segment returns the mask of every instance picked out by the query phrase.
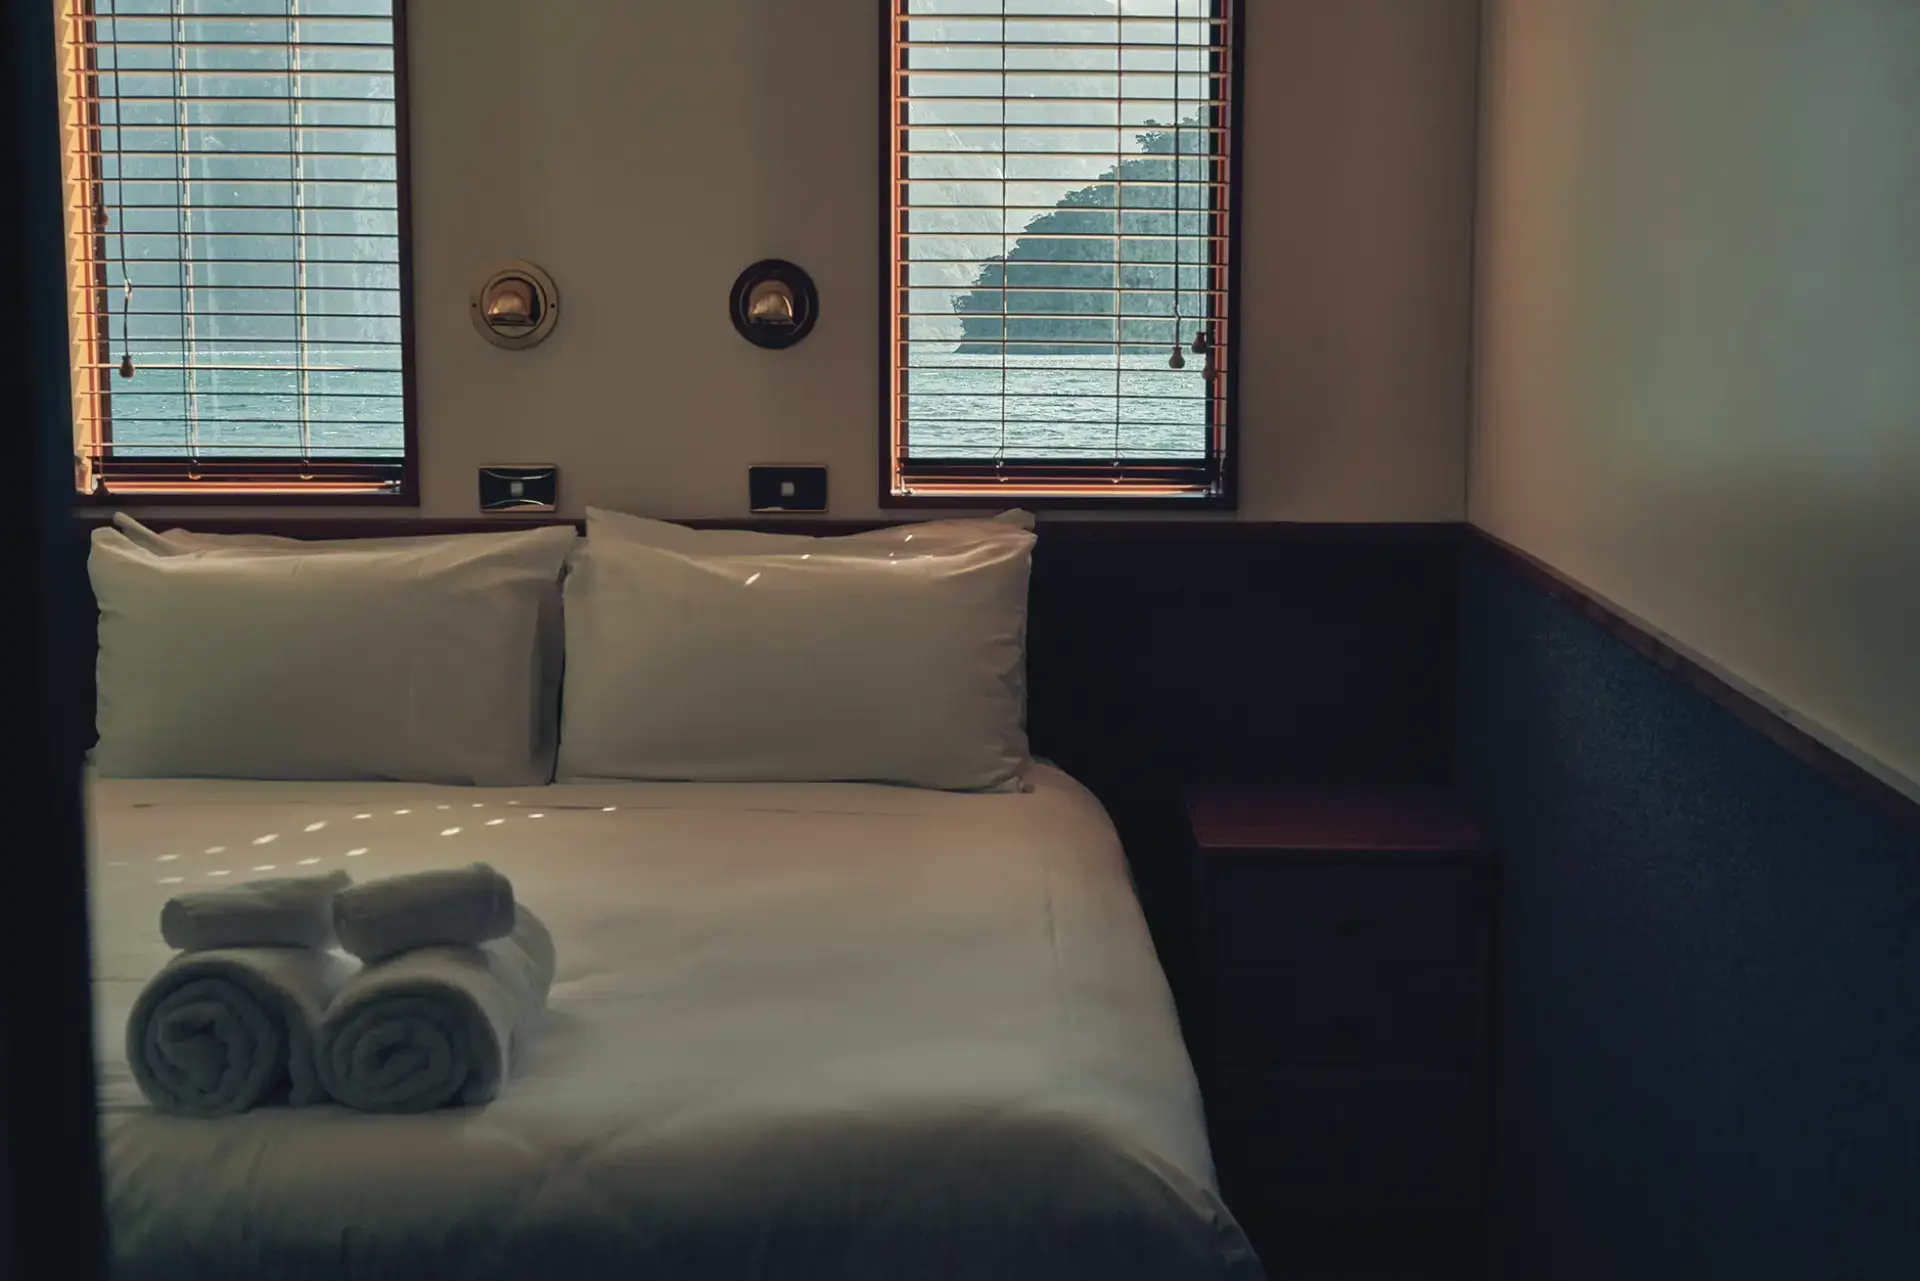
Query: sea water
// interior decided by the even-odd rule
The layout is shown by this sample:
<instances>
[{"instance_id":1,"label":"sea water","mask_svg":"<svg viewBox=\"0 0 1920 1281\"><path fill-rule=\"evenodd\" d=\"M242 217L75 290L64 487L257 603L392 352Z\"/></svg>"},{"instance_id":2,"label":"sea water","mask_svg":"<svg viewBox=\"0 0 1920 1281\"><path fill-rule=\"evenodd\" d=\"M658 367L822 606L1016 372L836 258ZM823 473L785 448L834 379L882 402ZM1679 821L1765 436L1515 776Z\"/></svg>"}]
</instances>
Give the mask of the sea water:
<instances>
[{"instance_id":1,"label":"sea water","mask_svg":"<svg viewBox=\"0 0 1920 1281\"><path fill-rule=\"evenodd\" d=\"M958 345L915 344L913 362L903 373L908 400L910 454L923 458L1191 458L1205 454L1207 433L1201 357L1187 354L1185 370L1170 370L1168 353L1014 356L960 351ZM134 379L110 378L114 445L125 456L331 457L397 455L403 447L401 376L398 370L328 369L324 357L301 372L210 366L181 371L179 355L156 352L137 356ZM223 356L237 365L247 354L229 350Z\"/></svg>"}]
</instances>

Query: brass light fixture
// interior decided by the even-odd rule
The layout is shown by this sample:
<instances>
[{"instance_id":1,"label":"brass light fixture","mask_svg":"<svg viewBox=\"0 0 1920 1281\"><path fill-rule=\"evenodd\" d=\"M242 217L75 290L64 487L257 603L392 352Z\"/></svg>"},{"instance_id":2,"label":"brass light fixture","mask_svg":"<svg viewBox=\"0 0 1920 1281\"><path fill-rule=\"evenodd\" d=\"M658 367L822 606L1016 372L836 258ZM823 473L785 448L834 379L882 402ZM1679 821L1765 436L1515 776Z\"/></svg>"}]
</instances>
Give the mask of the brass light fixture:
<instances>
[{"instance_id":1,"label":"brass light fixture","mask_svg":"<svg viewBox=\"0 0 1920 1281\"><path fill-rule=\"evenodd\" d=\"M819 298L814 282L802 268L785 260L769 259L753 263L738 276L730 293L729 312L737 331L749 342L764 348L778 349L792 346L808 336L818 316Z\"/></svg>"},{"instance_id":2,"label":"brass light fixture","mask_svg":"<svg viewBox=\"0 0 1920 1281\"><path fill-rule=\"evenodd\" d=\"M556 324L559 307L558 292L550 275L529 261L511 261L496 266L485 273L470 295L470 316L477 331L490 342L507 349L522 349L542 343Z\"/></svg>"}]
</instances>

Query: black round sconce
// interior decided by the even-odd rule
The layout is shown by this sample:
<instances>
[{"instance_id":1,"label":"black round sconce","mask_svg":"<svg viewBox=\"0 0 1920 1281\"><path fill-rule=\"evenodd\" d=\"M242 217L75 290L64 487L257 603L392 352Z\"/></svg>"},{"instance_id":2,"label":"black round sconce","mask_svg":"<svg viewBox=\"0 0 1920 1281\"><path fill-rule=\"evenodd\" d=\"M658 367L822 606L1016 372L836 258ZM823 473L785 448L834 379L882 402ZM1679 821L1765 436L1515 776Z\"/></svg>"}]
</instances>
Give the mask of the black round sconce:
<instances>
[{"instance_id":1,"label":"black round sconce","mask_svg":"<svg viewBox=\"0 0 1920 1281\"><path fill-rule=\"evenodd\" d=\"M747 267L735 281L730 297L730 312L735 328L747 341L763 348L780 349L793 346L807 336L816 322L819 306L817 290L809 274L793 263L769 258Z\"/></svg>"}]
</instances>

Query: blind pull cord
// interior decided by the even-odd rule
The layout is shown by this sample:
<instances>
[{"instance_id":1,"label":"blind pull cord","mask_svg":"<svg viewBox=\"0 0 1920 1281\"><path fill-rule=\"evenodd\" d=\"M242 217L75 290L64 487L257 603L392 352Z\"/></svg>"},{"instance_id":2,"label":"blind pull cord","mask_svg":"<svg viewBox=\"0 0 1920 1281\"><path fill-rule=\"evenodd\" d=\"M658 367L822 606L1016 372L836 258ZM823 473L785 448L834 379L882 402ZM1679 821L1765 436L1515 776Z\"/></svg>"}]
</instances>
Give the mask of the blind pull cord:
<instances>
[{"instance_id":1,"label":"blind pull cord","mask_svg":"<svg viewBox=\"0 0 1920 1281\"><path fill-rule=\"evenodd\" d=\"M119 376L124 379L132 379L135 375L136 369L130 350L128 334L128 315L132 293L131 281L126 275L126 265L124 255L124 230L121 234L123 283L121 339L122 337L123 356L118 368Z\"/></svg>"},{"instance_id":2,"label":"blind pull cord","mask_svg":"<svg viewBox=\"0 0 1920 1281\"><path fill-rule=\"evenodd\" d=\"M1217 367L1210 325L1203 324L1197 328L1191 350L1203 358L1201 377L1208 396L1212 396ZM1176 126L1176 162L1179 174L1184 175L1185 160L1180 131ZM1202 83L1207 98L1215 97L1210 66L1202 65ZM1196 155L1201 154L1201 146L1210 154L1213 134L1209 131L1197 134ZM1212 124L1211 108L1202 104L1196 111L1196 124ZM1214 296L1210 293L1202 295L1202 305L1212 314ZM1201 215L1201 229L1209 232L1207 217ZM1210 285L1207 276L1203 273L1202 281ZM1176 228L1181 215L1176 212ZM1180 283L1176 280L1176 300ZM1179 93L1176 80L1176 99Z\"/></svg>"},{"instance_id":3,"label":"blind pull cord","mask_svg":"<svg viewBox=\"0 0 1920 1281\"><path fill-rule=\"evenodd\" d=\"M1176 371L1184 370L1186 364L1180 336L1183 307L1183 278L1181 248L1183 236L1183 201L1184 167L1182 136L1184 124L1182 112L1182 83L1181 76L1184 33L1176 12L1174 25L1173 70L1174 108L1173 113L1172 145L1174 172L1172 229L1174 236L1174 333L1169 368Z\"/></svg>"},{"instance_id":4,"label":"blind pull cord","mask_svg":"<svg viewBox=\"0 0 1920 1281\"><path fill-rule=\"evenodd\" d=\"M124 207L124 158L122 152L122 139L124 127L123 109L119 94L119 62L121 53L117 40L117 13L110 12L108 16L108 42L113 46L113 76L112 83L114 155L115 206L122 213L115 221L123 281L121 315L121 341L123 355L118 367L119 377L132 380L136 371L130 348L129 327L129 312L133 289L125 247ZM101 221L105 222L106 214L101 210Z\"/></svg>"}]
</instances>

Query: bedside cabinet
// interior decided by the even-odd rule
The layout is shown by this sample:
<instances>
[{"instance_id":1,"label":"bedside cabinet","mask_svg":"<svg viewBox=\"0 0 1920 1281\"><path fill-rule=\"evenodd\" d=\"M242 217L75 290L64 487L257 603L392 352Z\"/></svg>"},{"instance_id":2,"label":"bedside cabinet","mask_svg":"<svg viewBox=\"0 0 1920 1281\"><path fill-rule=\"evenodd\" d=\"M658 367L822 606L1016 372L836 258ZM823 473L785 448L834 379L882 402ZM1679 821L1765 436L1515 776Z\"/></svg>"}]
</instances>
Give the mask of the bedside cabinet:
<instances>
[{"instance_id":1,"label":"bedside cabinet","mask_svg":"<svg viewBox=\"0 0 1920 1281\"><path fill-rule=\"evenodd\" d=\"M1290 1231L1444 1241L1447 1253L1471 1252L1481 1235L1489 1141L1489 1041L1493 860L1480 829L1449 794L1438 790L1193 785L1185 790L1191 845L1194 958L1192 1039L1224 1198L1250 1224L1270 1224L1280 1252Z\"/></svg>"}]
</instances>

